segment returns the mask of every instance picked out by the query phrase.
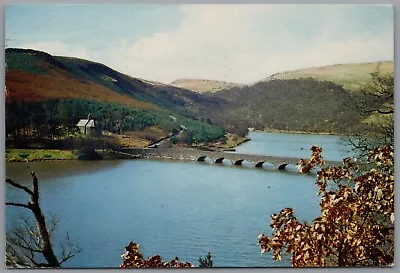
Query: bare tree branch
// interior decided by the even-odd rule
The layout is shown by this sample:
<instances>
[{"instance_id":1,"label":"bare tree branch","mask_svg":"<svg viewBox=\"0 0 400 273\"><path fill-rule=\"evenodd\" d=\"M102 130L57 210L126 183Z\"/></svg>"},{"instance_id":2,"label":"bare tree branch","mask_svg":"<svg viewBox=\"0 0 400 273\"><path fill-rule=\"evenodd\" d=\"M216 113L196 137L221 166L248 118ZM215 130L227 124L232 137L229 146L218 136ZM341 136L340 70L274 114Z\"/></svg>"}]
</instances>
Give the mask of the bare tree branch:
<instances>
[{"instance_id":1,"label":"bare tree branch","mask_svg":"<svg viewBox=\"0 0 400 273\"><path fill-rule=\"evenodd\" d=\"M70 251L65 257L64 256L60 262L60 265L72 258L77 254L72 253L72 251Z\"/></svg>"},{"instance_id":2,"label":"bare tree branch","mask_svg":"<svg viewBox=\"0 0 400 273\"><path fill-rule=\"evenodd\" d=\"M63 254L60 261L59 261L54 252L52 244L51 235L54 230L57 223L57 220L53 217L48 228L46 224L46 220L39 203L39 184L35 172L31 172L33 187L33 191L26 187L14 182L10 179L5 179L6 183L23 190L30 195L31 201L27 204L12 202L7 202L6 205L27 208L32 211L37 225L32 225L29 220L29 219L22 217L22 220L26 227L25 229L18 227L13 231L13 236L7 236L8 241L15 246L21 248L25 252L24 256L36 267L52 267L59 268L61 264L73 257L80 251L77 247L70 242L68 233L67 236L68 252L63 251ZM38 263L35 259L35 253L40 253L46 261L46 263Z\"/></svg>"},{"instance_id":3,"label":"bare tree branch","mask_svg":"<svg viewBox=\"0 0 400 273\"><path fill-rule=\"evenodd\" d=\"M28 188L17 183L12 181L11 179L6 179L5 182L13 186L14 187L21 189L28 193L29 195L33 196L34 193Z\"/></svg>"},{"instance_id":4,"label":"bare tree branch","mask_svg":"<svg viewBox=\"0 0 400 273\"><path fill-rule=\"evenodd\" d=\"M42 251L38 249L32 248L34 247L27 246L21 243L22 242L15 241L10 241L14 244L17 245L17 246L30 251L31 252L41 253Z\"/></svg>"},{"instance_id":5,"label":"bare tree branch","mask_svg":"<svg viewBox=\"0 0 400 273\"><path fill-rule=\"evenodd\" d=\"M19 203L7 202L6 201L6 205L18 207L23 207L29 209L31 209L28 204Z\"/></svg>"}]
</instances>

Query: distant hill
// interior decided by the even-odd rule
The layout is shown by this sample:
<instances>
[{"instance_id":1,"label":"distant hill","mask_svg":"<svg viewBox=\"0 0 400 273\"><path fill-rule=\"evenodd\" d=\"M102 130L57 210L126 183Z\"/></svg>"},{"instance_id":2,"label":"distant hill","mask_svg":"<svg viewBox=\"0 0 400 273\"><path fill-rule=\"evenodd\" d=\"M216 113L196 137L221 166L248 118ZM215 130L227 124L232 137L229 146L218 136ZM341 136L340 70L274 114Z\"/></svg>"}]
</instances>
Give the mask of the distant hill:
<instances>
[{"instance_id":1,"label":"distant hill","mask_svg":"<svg viewBox=\"0 0 400 273\"><path fill-rule=\"evenodd\" d=\"M364 117L360 116L354 106L356 99L352 94L335 83L324 81L319 81L310 78L306 79L274 80L258 83L250 86L236 87L209 94L207 96L224 101L213 109L204 110L203 115L220 125L224 125L228 130L241 129L251 127L261 130L272 130L297 131L319 133L349 134L358 131Z\"/></svg>"},{"instance_id":2,"label":"distant hill","mask_svg":"<svg viewBox=\"0 0 400 273\"><path fill-rule=\"evenodd\" d=\"M351 91L356 91L361 86L370 78L370 74L378 70L383 73L393 73L394 69L393 61L384 61L380 62L359 63L343 64L339 64L327 66L307 68L296 70L277 73L270 76L261 81L267 81L273 79L287 79L312 78L318 80L332 81L337 84L342 85L344 89Z\"/></svg>"},{"instance_id":3,"label":"distant hill","mask_svg":"<svg viewBox=\"0 0 400 273\"><path fill-rule=\"evenodd\" d=\"M230 88L232 87L241 86L241 84L227 82L221 81L208 80L198 79L180 79L172 82L171 83L172 86L183 88L197 92L201 93L206 92L216 92L221 90Z\"/></svg>"}]
</instances>

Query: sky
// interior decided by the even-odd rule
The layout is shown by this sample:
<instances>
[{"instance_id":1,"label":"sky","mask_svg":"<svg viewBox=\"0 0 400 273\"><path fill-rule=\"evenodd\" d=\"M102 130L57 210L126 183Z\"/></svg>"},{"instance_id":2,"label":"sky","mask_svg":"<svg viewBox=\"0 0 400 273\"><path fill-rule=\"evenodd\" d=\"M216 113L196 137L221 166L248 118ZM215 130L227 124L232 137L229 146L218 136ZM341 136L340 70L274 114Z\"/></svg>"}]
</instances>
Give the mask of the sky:
<instances>
[{"instance_id":1,"label":"sky","mask_svg":"<svg viewBox=\"0 0 400 273\"><path fill-rule=\"evenodd\" d=\"M165 83L184 78L219 80L240 83L251 83L267 77L274 73L302 68L335 64L394 60L394 39L393 10L391 5L314 5L230 4L180 4L163 5L159 4L101 4L85 5L39 4L37 5L8 5L5 9L5 27L6 47L13 47L37 49L53 55L76 57L102 63L118 71L132 76Z\"/></svg>"}]
</instances>

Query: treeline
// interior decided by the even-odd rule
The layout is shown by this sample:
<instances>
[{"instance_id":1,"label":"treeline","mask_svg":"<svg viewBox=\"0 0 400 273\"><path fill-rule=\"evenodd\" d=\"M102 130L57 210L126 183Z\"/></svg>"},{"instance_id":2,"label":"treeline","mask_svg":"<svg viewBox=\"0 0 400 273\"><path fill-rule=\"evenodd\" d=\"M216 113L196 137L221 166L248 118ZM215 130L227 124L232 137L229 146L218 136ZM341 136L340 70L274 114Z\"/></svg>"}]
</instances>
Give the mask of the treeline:
<instances>
[{"instance_id":1,"label":"treeline","mask_svg":"<svg viewBox=\"0 0 400 273\"><path fill-rule=\"evenodd\" d=\"M224 102L207 112L205 108L202 113L205 117L228 130L243 130L248 127L253 127L260 130L267 129L312 132L323 132L343 134L351 134L360 129L360 125L363 118L354 106L358 99L338 85L331 82L310 79L280 80L274 80L266 82L261 82L251 86L236 87L206 95Z\"/></svg>"},{"instance_id":2,"label":"treeline","mask_svg":"<svg viewBox=\"0 0 400 273\"><path fill-rule=\"evenodd\" d=\"M192 142L205 142L215 140L224 136L225 132L223 129L210 124L206 124L199 121L172 114L167 111L144 110L122 105L88 100L66 99L59 99L55 100L51 100L31 102L27 101L11 101L6 104L6 140L8 145L19 146L24 143L50 143L62 138L67 138L76 134L77 130L76 125L80 119L84 119L89 115L98 122L102 130L120 134L131 131L140 131L152 126L157 126L165 132L175 132L181 129L181 125L185 126L188 132L191 136Z\"/></svg>"}]
</instances>

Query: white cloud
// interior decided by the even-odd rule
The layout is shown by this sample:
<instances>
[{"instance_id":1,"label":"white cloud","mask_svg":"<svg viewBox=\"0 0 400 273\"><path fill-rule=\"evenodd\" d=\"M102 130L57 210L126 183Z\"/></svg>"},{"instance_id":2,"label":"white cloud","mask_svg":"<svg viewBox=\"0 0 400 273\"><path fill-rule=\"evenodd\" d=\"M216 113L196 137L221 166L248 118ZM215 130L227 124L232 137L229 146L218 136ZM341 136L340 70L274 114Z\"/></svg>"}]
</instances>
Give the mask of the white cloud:
<instances>
[{"instance_id":1,"label":"white cloud","mask_svg":"<svg viewBox=\"0 0 400 273\"><path fill-rule=\"evenodd\" d=\"M120 57L110 62L117 70L120 66L124 72L136 76L159 81L168 82L180 78L203 78L246 83L256 81L276 72L305 67L341 63L371 61L393 58L393 45L390 41L392 37L383 36L362 38L351 40L340 40L330 35L329 27L335 28L337 34L337 24L331 19L317 36L307 40L293 32L287 32L277 33L272 31L278 22L274 21L269 22L268 17L273 15L283 7L268 5L219 5L215 6L203 5L188 5L181 7L183 17L180 27L175 30L164 33L159 33L139 39L132 45L127 47L120 51ZM254 32L258 28L262 30Z\"/></svg>"},{"instance_id":2,"label":"white cloud","mask_svg":"<svg viewBox=\"0 0 400 273\"><path fill-rule=\"evenodd\" d=\"M254 82L280 71L306 67L342 63L372 61L393 59L393 29L388 29L378 35L363 35L362 29L358 30L356 25L354 36L340 37L341 32L349 34L346 21L339 17L329 17L329 12L334 11L334 16L340 16L340 7L323 10L324 14L319 16L320 25L312 25L313 21L306 17L313 15L297 12L297 7L288 13L284 5L181 5L182 19L178 28L162 33L156 33L143 36L130 45L123 37L117 48L111 46L100 52L91 51L80 46L73 48L59 42L33 44L28 47L43 50L52 54L73 56L101 62L119 71L133 76L167 83L180 78L201 78L246 83ZM311 35L308 28L301 25L311 26Z\"/></svg>"}]
</instances>

